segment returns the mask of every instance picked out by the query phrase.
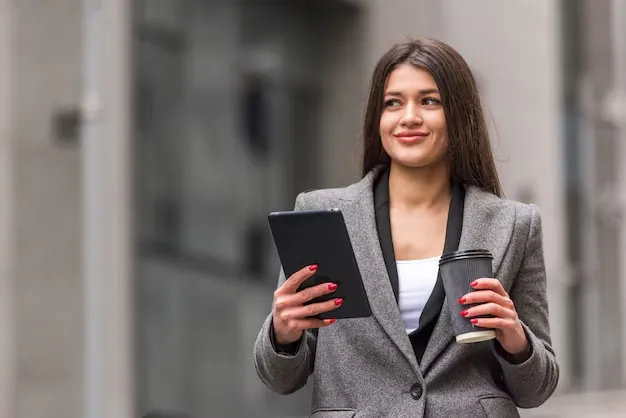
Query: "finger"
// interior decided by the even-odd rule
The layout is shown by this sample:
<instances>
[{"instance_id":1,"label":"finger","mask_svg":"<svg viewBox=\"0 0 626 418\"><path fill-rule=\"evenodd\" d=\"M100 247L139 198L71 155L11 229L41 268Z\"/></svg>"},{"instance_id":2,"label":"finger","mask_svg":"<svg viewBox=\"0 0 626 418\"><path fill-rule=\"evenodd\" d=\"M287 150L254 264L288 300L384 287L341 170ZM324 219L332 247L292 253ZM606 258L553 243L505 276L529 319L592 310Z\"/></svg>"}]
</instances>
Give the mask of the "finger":
<instances>
[{"instance_id":1,"label":"finger","mask_svg":"<svg viewBox=\"0 0 626 418\"><path fill-rule=\"evenodd\" d=\"M504 330L511 329L515 328L518 322L512 319L494 318L472 318L470 321L475 325L484 328L488 328Z\"/></svg>"},{"instance_id":2,"label":"finger","mask_svg":"<svg viewBox=\"0 0 626 418\"><path fill-rule=\"evenodd\" d=\"M295 293L284 294L280 292L275 292L275 296L274 305L277 311L282 311L288 308L304 305L307 302L317 297L334 292L337 288L337 285L333 283L325 283L308 288L307 288Z\"/></svg>"},{"instance_id":3,"label":"finger","mask_svg":"<svg viewBox=\"0 0 626 418\"><path fill-rule=\"evenodd\" d=\"M325 327L330 325L334 323L336 319L324 319L324 320L312 318L302 319L296 322L296 327L300 330L312 329Z\"/></svg>"},{"instance_id":4,"label":"finger","mask_svg":"<svg viewBox=\"0 0 626 418\"><path fill-rule=\"evenodd\" d=\"M514 305L512 300L507 296L503 296L497 293L492 290L481 290L468 293L459 299L459 303L466 305L479 304L492 302L500 305L505 307L509 309L514 309Z\"/></svg>"},{"instance_id":5,"label":"finger","mask_svg":"<svg viewBox=\"0 0 626 418\"><path fill-rule=\"evenodd\" d=\"M507 292L504 289L500 281L494 278L482 278L476 280L469 285L476 290L492 290L497 293L503 296L508 296Z\"/></svg>"},{"instance_id":6,"label":"finger","mask_svg":"<svg viewBox=\"0 0 626 418\"><path fill-rule=\"evenodd\" d=\"M333 292L337 289L337 284L331 283L324 283L308 288L304 289L296 293L297 304L302 305L311 300L324 295L329 294Z\"/></svg>"},{"instance_id":7,"label":"finger","mask_svg":"<svg viewBox=\"0 0 626 418\"><path fill-rule=\"evenodd\" d=\"M485 303L473 307L468 309L461 312L461 316L472 318L477 316L492 315L495 317L505 319L515 319L517 315L513 311L495 303Z\"/></svg>"},{"instance_id":8,"label":"finger","mask_svg":"<svg viewBox=\"0 0 626 418\"><path fill-rule=\"evenodd\" d=\"M317 265L309 265L292 274L274 294L291 294L295 293L301 284L309 278L313 276L318 267Z\"/></svg>"},{"instance_id":9,"label":"finger","mask_svg":"<svg viewBox=\"0 0 626 418\"><path fill-rule=\"evenodd\" d=\"M280 312L280 319L287 321L312 317L322 313L328 312L338 308L343 304L343 299L339 298L327 301L309 304L310 305L291 307Z\"/></svg>"}]
</instances>

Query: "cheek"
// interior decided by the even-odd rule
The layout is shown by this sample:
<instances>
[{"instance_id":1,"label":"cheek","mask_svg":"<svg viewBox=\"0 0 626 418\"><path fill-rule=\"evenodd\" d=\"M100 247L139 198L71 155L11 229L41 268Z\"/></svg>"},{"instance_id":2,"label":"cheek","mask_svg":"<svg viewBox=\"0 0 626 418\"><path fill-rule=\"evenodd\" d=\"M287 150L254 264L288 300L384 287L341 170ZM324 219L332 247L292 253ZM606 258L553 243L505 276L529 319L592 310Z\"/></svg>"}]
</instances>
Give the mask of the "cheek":
<instances>
[{"instance_id":1,"label":"cheek","mask_svg":"<svg viewBox=\"0 0 626 418\"><path fill-rule=\"evenodd\" d=\"M394 125L393 118L387 113L383 113L380 118L379 128L379 132L382 138L386 135L389 135L393 130Z\"/></svg>"},{"instance_id":2,"label":"cheek","mask_svg":"<svg viewBox=\"0 0 626 418\"><path fill-rule=\"evenodd\" d=\"M427 121L428 124L433 131L435 131L438 136L447 136L447 128L445 114L441 111L431 114Z\"/></svg>"},{"instance_id":3,"label":"cheek","mask_svg":"<svg viewBox=\"0 0 626 418\"><path fill-rule=\"evenodd\" d=\"M387 153L391 152L392 135L396 128L396 123L395 118L388 114L381 116L379 127L379 133L383 148Z\"/></svg>"},{"instance_id":4,"label":"cheek","mask_svg":"<svg viewBox=\"0 0 626 418\"><path fill-rule=\"evenodd\" d=\"M435 152L442 155L446 153L448 148L448 139L445 128L438 132L436 142L434 146L436 150Z\"/></svg>"}]
</instances>

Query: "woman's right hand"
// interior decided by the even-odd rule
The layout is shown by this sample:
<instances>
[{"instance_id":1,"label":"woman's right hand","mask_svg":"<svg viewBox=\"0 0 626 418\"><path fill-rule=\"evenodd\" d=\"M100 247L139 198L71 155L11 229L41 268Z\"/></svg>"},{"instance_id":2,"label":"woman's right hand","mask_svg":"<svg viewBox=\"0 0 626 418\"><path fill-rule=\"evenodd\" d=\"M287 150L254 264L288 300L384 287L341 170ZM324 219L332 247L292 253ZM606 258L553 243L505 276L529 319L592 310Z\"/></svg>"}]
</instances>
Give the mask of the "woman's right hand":
<instances>
[{"instance_id":1,"label":"woman's right hand","mask_svg":"<svg viewBox=\"0 0 626 418\"><path fill-rule=\"evenodd\" d=\"M297 290L302 283L314 275L318 265L310 265L291 275L274 293L273 313L273 324L275 335L275 342L283 346L297 341L302 337L304 330L327 326L333 323L335 319L317 319L312 317L316 315L336 309L343 303L342 299L338 298L327 301L305 305L305 303L317 297L336 291L337 285L332 283L324 283L298 291Z\"/></svg>"}]
</instances>

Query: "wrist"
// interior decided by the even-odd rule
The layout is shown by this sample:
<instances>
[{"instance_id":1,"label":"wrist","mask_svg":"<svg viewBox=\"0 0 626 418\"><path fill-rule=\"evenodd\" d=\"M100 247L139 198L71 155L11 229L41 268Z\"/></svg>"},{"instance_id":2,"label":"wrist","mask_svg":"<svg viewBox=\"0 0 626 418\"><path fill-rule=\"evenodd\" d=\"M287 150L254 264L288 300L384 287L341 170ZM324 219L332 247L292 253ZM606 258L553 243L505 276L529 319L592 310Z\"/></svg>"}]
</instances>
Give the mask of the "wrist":
<instances>
[{"instance_id":1,"label":"wrist","mask_svg":"<svg viewBox=\"0 0 626 418\"><path fill-rule=\"evenodd\" d=\"M507 344L502 347L509 355L514 355L514 356L526 353L530 351L530 345L524 334L524 336L520 338L524 339L515 344Z\"/></svg>"},{"instance_id":2,"label":"wrist","mask_svg":"<svg viewBox=\"0 0 626 418\"><path fill-rule=\"evenodd\" d=\"M272 327L274 335L274 340L277 344L282 345L288 345L293 344L297 342L301 339L302 335L298 336L286 336L282 335L277 332L275 327Z\"/></svg>"},{"instance_id":3,"label":"wrist","mask_svg":"<svg viewBox=\"0 0 626 418\"><path fill-rule=\"evenodd\" d=\"M521 364L527 361L532 356L532 347L528 338L524 330L520 324L520 333L515 336L517 343L515 344L510 344L511 339L508 340L509 344L503 344L499 341L496 345L496 350L505 360L511 364Z\"/></svg>"},{"instance_id":4,"label":"wrist","mask_svg":"<svg viewBox=\"0 0 626 418\"><path fill-rule=\"evenodd\" d=\"M299 343L302 337L302 335L294 340L284 339L276 332L273 320L270 327L270 339L274 348L280 351L285 352L295 352L299 346Z\"/></svg>"},{"instance_id":5,"label":"wrist","mask_svg":"<svg viewBox=\"0 0 626 418\"><path fill-rule=\"evenodd\" d=\"M529 343L527 346L521 351L517 353L513 353L509 354L508 359L509 363L514 364L521 364L525 362L529 359L532 354L532 351Z\"/></svg>"},{"instance_id":6,"label":"wrist","mask_svg":"<svg viewBox=\"0 0 626 418\"><path fill-rule=\"evenodd\" d=\"M299 341L301 337L300 338L292 339L288 339L282 338L277 334L275 334L275 342L279 345L290 345L295 343Z\"/></svg>"},{"instance_id":7,"label":"wrist","mask_svg":"<svg viewBox=\"0 0 626 418\"><path fill-rule=\"evenodd\" d=\"M526 340L526 344L515 349L508 351L510 350L505 350L509 355L518 357L519 356L524 356L530 353L530 345Z\"/></svg>"},{"instance_id":8,"label":"wrist","mask_svg":"<svg viewBox=\"0 0 626 418\"><path fill-rule=\"evenodd\" d=\"M517 356L527 354L530 352L530 344L526 334L523 328L519 322L518 327L516 334L516 339L519 343L507 350L508 354L513 356Z\"/></svg>"}]
</instances>

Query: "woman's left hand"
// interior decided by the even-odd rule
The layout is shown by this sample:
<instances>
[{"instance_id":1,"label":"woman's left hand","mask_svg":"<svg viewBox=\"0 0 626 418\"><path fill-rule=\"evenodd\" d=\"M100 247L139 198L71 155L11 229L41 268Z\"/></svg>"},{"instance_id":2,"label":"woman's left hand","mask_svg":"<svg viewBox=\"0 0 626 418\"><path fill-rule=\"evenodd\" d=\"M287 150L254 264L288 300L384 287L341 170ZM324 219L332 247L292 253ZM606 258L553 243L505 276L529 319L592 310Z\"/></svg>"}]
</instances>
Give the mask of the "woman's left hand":
<instances>
[{"instance_id":1,"label":"woman's left hand","mask_svg":"<svg viewBox=\"0 0 626 418\"><path fill-rule=\"evenodd\" d=\"M472 323L480 327L495 329L498 342L507 353L514 355L525 353L530 349L529 343L516 311L514 304L498 279L491 278L483 278L470 283L475 290L460 298L459 303L466 305L475 305L461 312L462 316L470 319ZM490 314L494 318L474 318Z\"/></svg>"}]
</instances>

